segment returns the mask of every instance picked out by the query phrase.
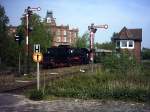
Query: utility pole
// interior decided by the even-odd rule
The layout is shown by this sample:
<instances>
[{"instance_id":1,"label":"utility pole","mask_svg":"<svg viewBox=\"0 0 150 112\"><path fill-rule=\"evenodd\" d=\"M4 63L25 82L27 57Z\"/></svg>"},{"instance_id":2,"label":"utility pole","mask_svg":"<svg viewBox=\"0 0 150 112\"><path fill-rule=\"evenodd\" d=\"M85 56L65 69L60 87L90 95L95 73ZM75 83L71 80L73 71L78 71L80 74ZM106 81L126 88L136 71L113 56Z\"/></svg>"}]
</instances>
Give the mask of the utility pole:
<instances>
[{"instance_id":1,"label":"utility pole","mask_svg":"<svg viewBox=\"0 0 150 112\"><path fill-rule=\"evenodd\" d=\"M25 72L27 72L24 74L29 74L29 70L30 72L29 68L30 70L29 63L29 16L31 16L32 12L35 11L39 11L42 9L40 7L36 8L32 8L28 6L26 10L25 8L25 12L26 24L26 68L25 66L26 70Z\"/></svg>"},{"instance_id":2,"label":"utility pole","mask_svg":"<svg viewBox=\"0 0 150 112\"><path fill-rule=\"evenodd\" d=\"M97 28L102 28L107 29L108 27L108 25L107 24L103 25L94 25L94 23L92 23L91 26L88 26L88 30L90 31L90 59L92 66L92 73L93 71L94 56L94 37L97 30Z\"/></svg>"}]
</instances>

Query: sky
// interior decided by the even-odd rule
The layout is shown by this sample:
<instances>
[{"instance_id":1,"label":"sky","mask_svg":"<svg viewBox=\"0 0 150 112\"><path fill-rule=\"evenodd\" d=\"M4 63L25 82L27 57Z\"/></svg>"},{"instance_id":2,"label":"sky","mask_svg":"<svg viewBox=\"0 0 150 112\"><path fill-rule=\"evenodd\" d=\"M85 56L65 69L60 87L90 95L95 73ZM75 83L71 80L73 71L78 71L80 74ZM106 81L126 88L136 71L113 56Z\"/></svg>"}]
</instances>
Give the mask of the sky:
<instances>
[{"instance_id":1,"label":"sky","mask_svg":"<svg viewBox=\"0 0 150 112\"><path fill-rule=\"evenodd\" d=\"M56 19L56 24L59 25L63 24L64 25L69 25L70 28L78 28L79 30L79 35L82 36L87 30L88 32L88 26L92 23L96 24L94 25L99 25L108 24L108 29L98 29L95 35L95 42L101 43L106 42L110 42L113 32L118 32L125 26L130 29L135 28L142 28L142 47L150 48L150 27L149 29L150 23L150 0L0 0L0 5L4 6L6 14L9 17L10 23L8 24L16 26L20 24L21 23L20 18L21 18L23 14L25 9L29 6L33 8L40 7L42 11L36 12L42 17L40 18L45 18L47 10L52 11L53 11L53 14Z\"/></svg>"}]
</instances>

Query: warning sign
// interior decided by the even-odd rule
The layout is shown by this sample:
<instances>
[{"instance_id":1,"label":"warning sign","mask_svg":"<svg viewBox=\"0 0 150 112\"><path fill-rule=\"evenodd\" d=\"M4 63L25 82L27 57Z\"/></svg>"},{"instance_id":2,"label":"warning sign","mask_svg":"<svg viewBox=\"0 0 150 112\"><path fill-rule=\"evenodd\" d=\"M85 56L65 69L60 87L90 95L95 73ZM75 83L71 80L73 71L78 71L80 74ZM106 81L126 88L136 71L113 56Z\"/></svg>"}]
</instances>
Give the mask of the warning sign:
<instances>
[{"instance_id":1,"label":"warning sign","mask_svg":"<svg viewBox=\"0 0 150 112\"><path fill-rule=\"evenodd\" d=\"M33 61L37 62L41 62L43 60L43 56L42 53L38 52L35 52L33 55Z\"/></svg>"}]
</instances>

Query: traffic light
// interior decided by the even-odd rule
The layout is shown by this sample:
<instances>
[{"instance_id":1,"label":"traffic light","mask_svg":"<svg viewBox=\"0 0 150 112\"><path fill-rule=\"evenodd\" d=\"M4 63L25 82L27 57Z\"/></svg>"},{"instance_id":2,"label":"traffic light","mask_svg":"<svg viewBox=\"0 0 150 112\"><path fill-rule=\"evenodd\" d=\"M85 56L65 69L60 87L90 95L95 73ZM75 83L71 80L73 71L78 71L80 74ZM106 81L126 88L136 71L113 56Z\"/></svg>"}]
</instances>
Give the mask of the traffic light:
<instances>
[{"instance_id":1,"label":"traffic light","mask_svg":"<svg viewBox=\"0 0 150 112\"><path fill-rule=\"evenodd\" d=\"M23 39L24 38L20 35L15 35L15 41L18 42L19 45L21 45L21 43Z\"/></svg>"}]
</instances>

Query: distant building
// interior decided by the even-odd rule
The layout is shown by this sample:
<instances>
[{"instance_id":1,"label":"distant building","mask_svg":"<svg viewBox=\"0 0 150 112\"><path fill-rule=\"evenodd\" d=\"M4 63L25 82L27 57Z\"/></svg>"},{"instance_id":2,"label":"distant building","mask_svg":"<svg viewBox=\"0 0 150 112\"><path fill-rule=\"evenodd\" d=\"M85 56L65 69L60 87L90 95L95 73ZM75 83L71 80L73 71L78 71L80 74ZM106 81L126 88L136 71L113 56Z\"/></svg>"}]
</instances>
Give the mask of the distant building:
<instances>
[{"instance_id":1,"label":"distant building","mask_svg":"<svg viewBox=\"0 0 150 112\"><path fill-rule=\"evenodd\" d=\"M142 34L142 29L127 29L125 26L120 32L115 34L112 38L112 41L116 43L116 48L117 50L121 50L122 51L127 50L132 54L134 55L138 62L140 62L141 58L141 50Z\"/></svg>"},{"instance_id":2,"label":"distant building","mask_svg":"<svg viewBox=\"0 0 150 112\"><path fill-rule=\"evenodd\" d=\"M16 34L17 30L17 26L14 26L10 25L9 27L8 25L8 35L10 36L14 36Z\"/></svg>"},{"instance_id":3,"label":"distant building","mask_svg":"<svg viewBox=\"0 0 150 112\"><path fill-rule=\"evenodd\" d=\"M69 29L69 25L59 25L61 26L56 25L55 18L53 16L53 12L51 11L47 11L46 17L44 22L45 24L46 30L47 28L47 33L49 33L52 37L52 46L67 45L71 45L71 46L75 45L76 40L78 35L78 29L74 28L73 29ZM13 36L17 33L17 26L10 26L12 25L8 26L8 35Z\"/></svg>"},{"instance_id":4,"label":"distant building","mask_svg":"<svg viewBox=\"0 0 150 112\"><path fill-rule=\"evenodd\" d=\"M78 33L78 29L69 29L69 25L64 26L64 25L57 26L55 20L55 18L53 16L53 12L51 11L47 11L45 22L45 25L47 29L48 33L49 33L51 34L53 39L52 40L52 46L65 45L74 45L76 41Z\"/></svg>"}]
</instances>

